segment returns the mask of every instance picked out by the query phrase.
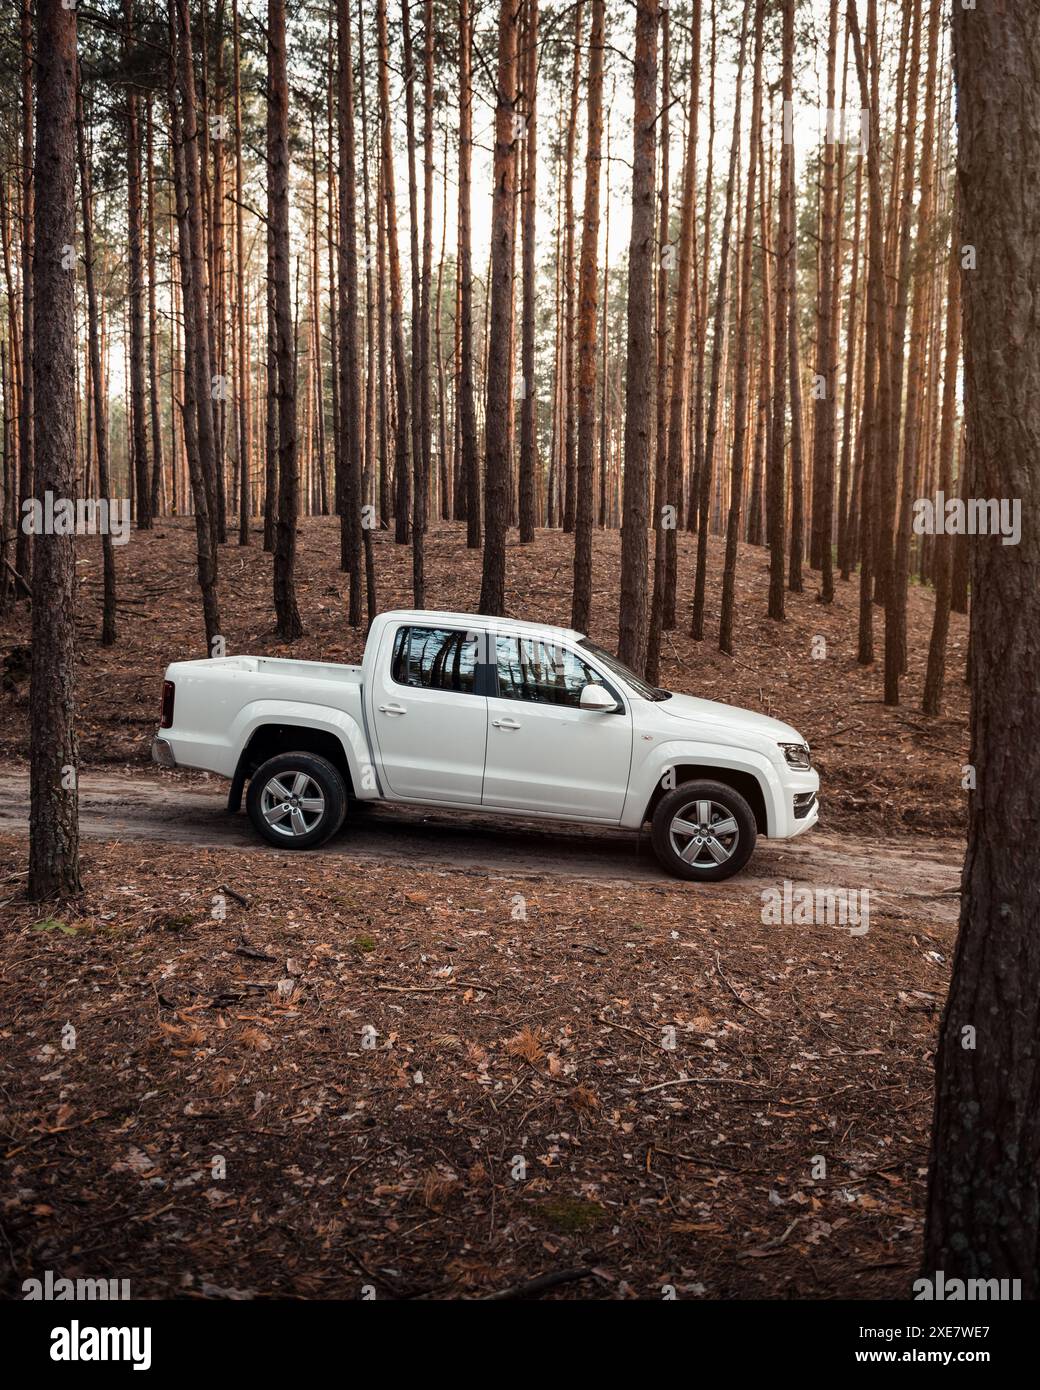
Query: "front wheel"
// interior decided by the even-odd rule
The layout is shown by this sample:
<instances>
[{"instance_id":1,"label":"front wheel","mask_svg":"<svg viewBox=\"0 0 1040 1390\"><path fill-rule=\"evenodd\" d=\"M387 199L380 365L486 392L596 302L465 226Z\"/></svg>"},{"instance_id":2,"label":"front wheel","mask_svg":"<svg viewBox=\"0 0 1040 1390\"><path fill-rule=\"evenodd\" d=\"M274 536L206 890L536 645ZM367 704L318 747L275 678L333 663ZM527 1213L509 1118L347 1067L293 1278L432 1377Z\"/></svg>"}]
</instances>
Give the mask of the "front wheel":
<instances>
[{"instance_id":1,"label":"front wheel","mask_svg":"<svg viewBox=\"0 0 1040 1390\"><path fill-rule=\"evenodd\" d=\"M313 848L323 843L340 828L345 817L347 804L346 788L341 774L328 760L315 754L300 752L290 752L273 757L264 763L253 773L247 795L247 811L255 828L268 842L282 848L299 850Z\"/></svg>"},{"instance_id":2,"label":"front wheel","mask_svg":"<svg viewBox=\"0 0 1040 1390\"><path fill-rule=\"evenodd\" d=\"M654 811L652 822L652 841L654 850L662 866L676 876L691 880L719 881L734 875L747 863L755 846L757 830L754 814L744 798L726 784L709 781L690 781L682 784L663 797Z\"/></svg>"}]
</instances>

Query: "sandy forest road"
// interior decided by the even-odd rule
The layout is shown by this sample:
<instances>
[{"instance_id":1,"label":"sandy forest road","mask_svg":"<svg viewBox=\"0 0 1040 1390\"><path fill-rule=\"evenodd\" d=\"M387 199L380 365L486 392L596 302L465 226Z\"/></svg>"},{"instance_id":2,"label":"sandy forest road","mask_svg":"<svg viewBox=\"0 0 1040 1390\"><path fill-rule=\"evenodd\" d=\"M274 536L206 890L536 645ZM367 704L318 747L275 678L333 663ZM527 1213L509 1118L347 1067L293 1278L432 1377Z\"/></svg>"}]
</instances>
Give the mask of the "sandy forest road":
<instances>
[{"instance_id":1,"label":"sandy forest road","mask_svg":"<svg viewBox=\"0 0 1040 1390\"><path fill-rule=\"evenodd\" d=\"M342 856L360 863L375 860L493 876L558 878L640 884L682 892L690 887L661 873L646 836L525 821L497 822L466 813L421 811L401 806L380 806L353 812L341 833L317 853ZM956 921L963 842L951 839L853 837L818 828L791 842L760 841L748 870L726 885L700 885L698 894L737 887L756 896L788 879L797 887L871 889L871 899L888 911L947 923ZM244 815L227 815L225 783L189 785L158 777L84 773L80 785L81 834L110 841L153 840L224 849L265 849ZM28 818L28 780L26 772L0 772L0 832L25 832Z\"/></svg>"}]
</instances>

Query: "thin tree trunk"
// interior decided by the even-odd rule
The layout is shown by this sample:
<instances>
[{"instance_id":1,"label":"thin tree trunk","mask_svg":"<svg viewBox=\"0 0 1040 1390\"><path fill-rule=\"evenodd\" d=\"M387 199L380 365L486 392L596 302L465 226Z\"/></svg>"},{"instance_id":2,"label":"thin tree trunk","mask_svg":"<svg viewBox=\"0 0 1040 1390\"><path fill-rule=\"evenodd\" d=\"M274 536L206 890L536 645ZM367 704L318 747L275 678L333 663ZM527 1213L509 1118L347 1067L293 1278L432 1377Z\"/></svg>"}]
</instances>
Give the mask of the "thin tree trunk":
<instances>
[{"instance_id":1,"label":"thin tree trunk","mask_svg":"<svg viewBox=\"0 0 1040 1390\"><path fill-rule=\"evenodd\" d=\"M93 213L90 168L86 146L81 85L81 79L77 81L76 118L84 252L84 262L87 297L88 341L99 498L113 504L108 452L107 411L101 362L98 303L94 263ZM115 565L111 527L102 530L103 592L101 646L112 646L117 639Z\"/></svg>"},{"instance_id":2,"label":"thin tree trunk","mask_svg":"<svg viewBox=\"0 0 1040 1390\"><path fill-rule=\"evenodd\" d=\"M523 385L519 471L519 537L521 544L534 541L536 520L537 426L537 398L535 382L535 353L536 209L538 28L538 0L527 0L526 52L524 56L525 136L525 175L522 206L522 230L523 291L521 366Z\"/></svg>"},{"instance_id":3,"label":"thin tree trunk","mask_svg":"<svg viewBox=\"0 0 1040 1390\"><path fill-rule=\"evenodd\" d=\"M635 38L632 203L628 272L626 390L618 657L636 670L644 664L646 653L646 627L649 497L654 430L655 379L649 367L654 358L655 220L655 174L658 0L638 0Z\"/></svg>"},{"instance_id":4,"label":"thin tree trunk","mask_svg":"<svg viewBox=\"0 0 1040 1390\"><path fill-rule=\"evenodd\" d=\"M337 0L339 164L339 261L338 270L339 388L341 440L336 459L342 460L343 476L337 479L337 509L340 515L341 545L341 566L350 573L348 620L351 626L360 626L362 619L362 446L362 410L358 332L357 233L353 71L350 0Z\"/></svg>"},{"instance_id":5,"label":"thin tree trunk","mask_svg":"<svg viewBox=\"0 0 1040 1390\"><path fill-rule=\"evenodd\" d=\"M279 483L273 570L273 592L278 637L291 642L304 633L295 596L295 562L299 499L297 436L296 361L290 278L288 99L285 19L285 0L268 0L267 12L269 77L267 131L268 215L272 234L275 346L277 377L278 454Z\"/></svg>"},{"instance_id":6,"label":"thin tree trunk","mask_svg":"<svg viewBox=\"0 0 1040 1390\"><path fill-rule=\"evenodd\" d=\"M459 74L460 96L459 157L459 254L461 307L459 385L459 425L461 437L460 459L464 490L468 548L475 549L481 546L482 530L479 461L478 456L473 364L472 242L471 222L472 110L472 21L469 0L459 0Z\"/></svg>"},{"instance_id":7,"label":"thin tree trunk","mask_svg":"<svg viewBox=\"0 0 1040 1390\"><path fill-rule=\"evenodd\" d=\"M384 221L390 290L390 334L397 408L395 438L395 539L398 544L407 544L410 537L411 457L411 417L409 384L404 342L402 289L398 238L389 88L389 46L386 7L386 0L377 0L377 29Z\"/></svg>"},{"instance_id":8,"label":"thin tree trunk","mask_svg":"<svg viewBox=\"0 0 1040 1390\"><path fill-rule=\"evenodd\" d=\"M591 621L592 537L594 518L594 453L596 397L596 325L598 286L597 264L600 206L600 172L603 126L602 98L605 36L605 0L592 0L588 89L588 128L582 240L578 284L578 424L574 572L572 628L587 632Z\"/></svg>"},{"instance_id":9,"label":"thin tree trunk","mask_svg":"<svg viewBox=\"0 0 1040 1390\"><path fill-rule=\"evenodd\" d=\"M702 640L704 633L704 613L711 486L723 387L723 358L727 327L729 288L729 267L738 151L740 146L743 81L748 28L752 0L745 0L742 16L734 104L733 131L731 140L714 317L711 365L711 388L703 454L697 479L698 495L697 503L698 535L694 597L690 632L694 640ZM742 430L742 418L735 428ZM741 408L741 417L747 413Z\"/></svg>"},{"instance_id":10,"label":"thin tree trunk","mask_svg":"<svg viewBox=\"0 0 1040 1390\"><path fill-rule=\"evenodd\" d=\"M731 487L723 575L719 637L719 649L729 655L733 654L733 618L747 428L748 390L751 366L751 291L755 214L755 195L762 112L762 67L765 0L755 0L751 125L744 228L741 255L741 278L742 288L737 336L737 362L734 409L734 432L731 457Z\"/></svg>"},{"instance_id":11,"label":"thin tree trunk","mask_svg":"<svg viewBox=\"0 0 1040 1390\"><path fill-rule=\"evenodd\" d=\"M505 541L509 515L510 479L509 400L511 389L510 329L515 218L516 145L515 111L517 87L519 0L500 0L498 27L498 59L491 243L490 335L488 353L485 431L485 499L483 571L479 608L481 614L502 615L505 605Z\"/></svg>"}]
</instances>

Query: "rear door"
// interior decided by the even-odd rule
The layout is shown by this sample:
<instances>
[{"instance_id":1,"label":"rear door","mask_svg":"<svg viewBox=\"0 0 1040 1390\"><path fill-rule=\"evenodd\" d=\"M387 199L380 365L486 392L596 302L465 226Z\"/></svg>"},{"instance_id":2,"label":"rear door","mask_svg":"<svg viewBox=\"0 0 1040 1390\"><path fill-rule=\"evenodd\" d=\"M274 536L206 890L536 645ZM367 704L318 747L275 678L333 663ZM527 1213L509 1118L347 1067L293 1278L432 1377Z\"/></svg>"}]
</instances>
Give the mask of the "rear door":
<instances>
[{"instance_id":1,"label":"rear door","mask_svg":"<svg viewBox=\"0 0 1040 1390\"><path fill-rule=\"evenodd\" d=\"M530 637L497 637L497 692L488 699L489 719L483 805L616 823L620 820L627 791L632 747L632 714L627 702L603 675L571 649ZM588 683L603 684L618 701L618 713L596 712L579 708L580 691Z\"/></svg>"},{"instance_id":2,"label":"rear door","mask_svg":"<svg viewBox=\"0 0 1040 1390\"><path fill-rule=\"evenodd\" d=\"M477 635L458 629L434 625L401 624L382 644L376 666L372 706L376 740L388 795L393 798L480 804L488 721L488 702L479 679Z\"/></svg>"}]
</instances>

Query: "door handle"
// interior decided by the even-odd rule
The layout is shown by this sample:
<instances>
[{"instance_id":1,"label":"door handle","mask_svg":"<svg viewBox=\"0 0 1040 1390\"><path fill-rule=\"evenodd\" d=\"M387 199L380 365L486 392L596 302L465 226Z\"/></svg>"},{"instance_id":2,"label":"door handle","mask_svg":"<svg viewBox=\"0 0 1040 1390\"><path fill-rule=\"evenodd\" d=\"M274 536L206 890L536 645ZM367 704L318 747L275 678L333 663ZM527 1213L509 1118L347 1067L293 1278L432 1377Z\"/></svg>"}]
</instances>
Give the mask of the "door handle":
<instances>
[{"instance_id":1,"label":"door handle","mask_svg":"<svg viewBox=\"0 0 1040 1390\"><path fill-rule=\"evenodd\" d=\"M405 708L395 703L383 704L379 706L380 712L390 715L395 716L403 715L407 713Z\"/></svg>"},{"instance_id":2,"label":"door handle","mask_svg":"<svg viewBox=\"0 0 1040 1390\"><path fill-rule=\"evenodd\" d=\"M510 717L500 719L496 719L492 721L494 727L512 731L520 728L521 724Z\"/></svg>"}]
</instances>

